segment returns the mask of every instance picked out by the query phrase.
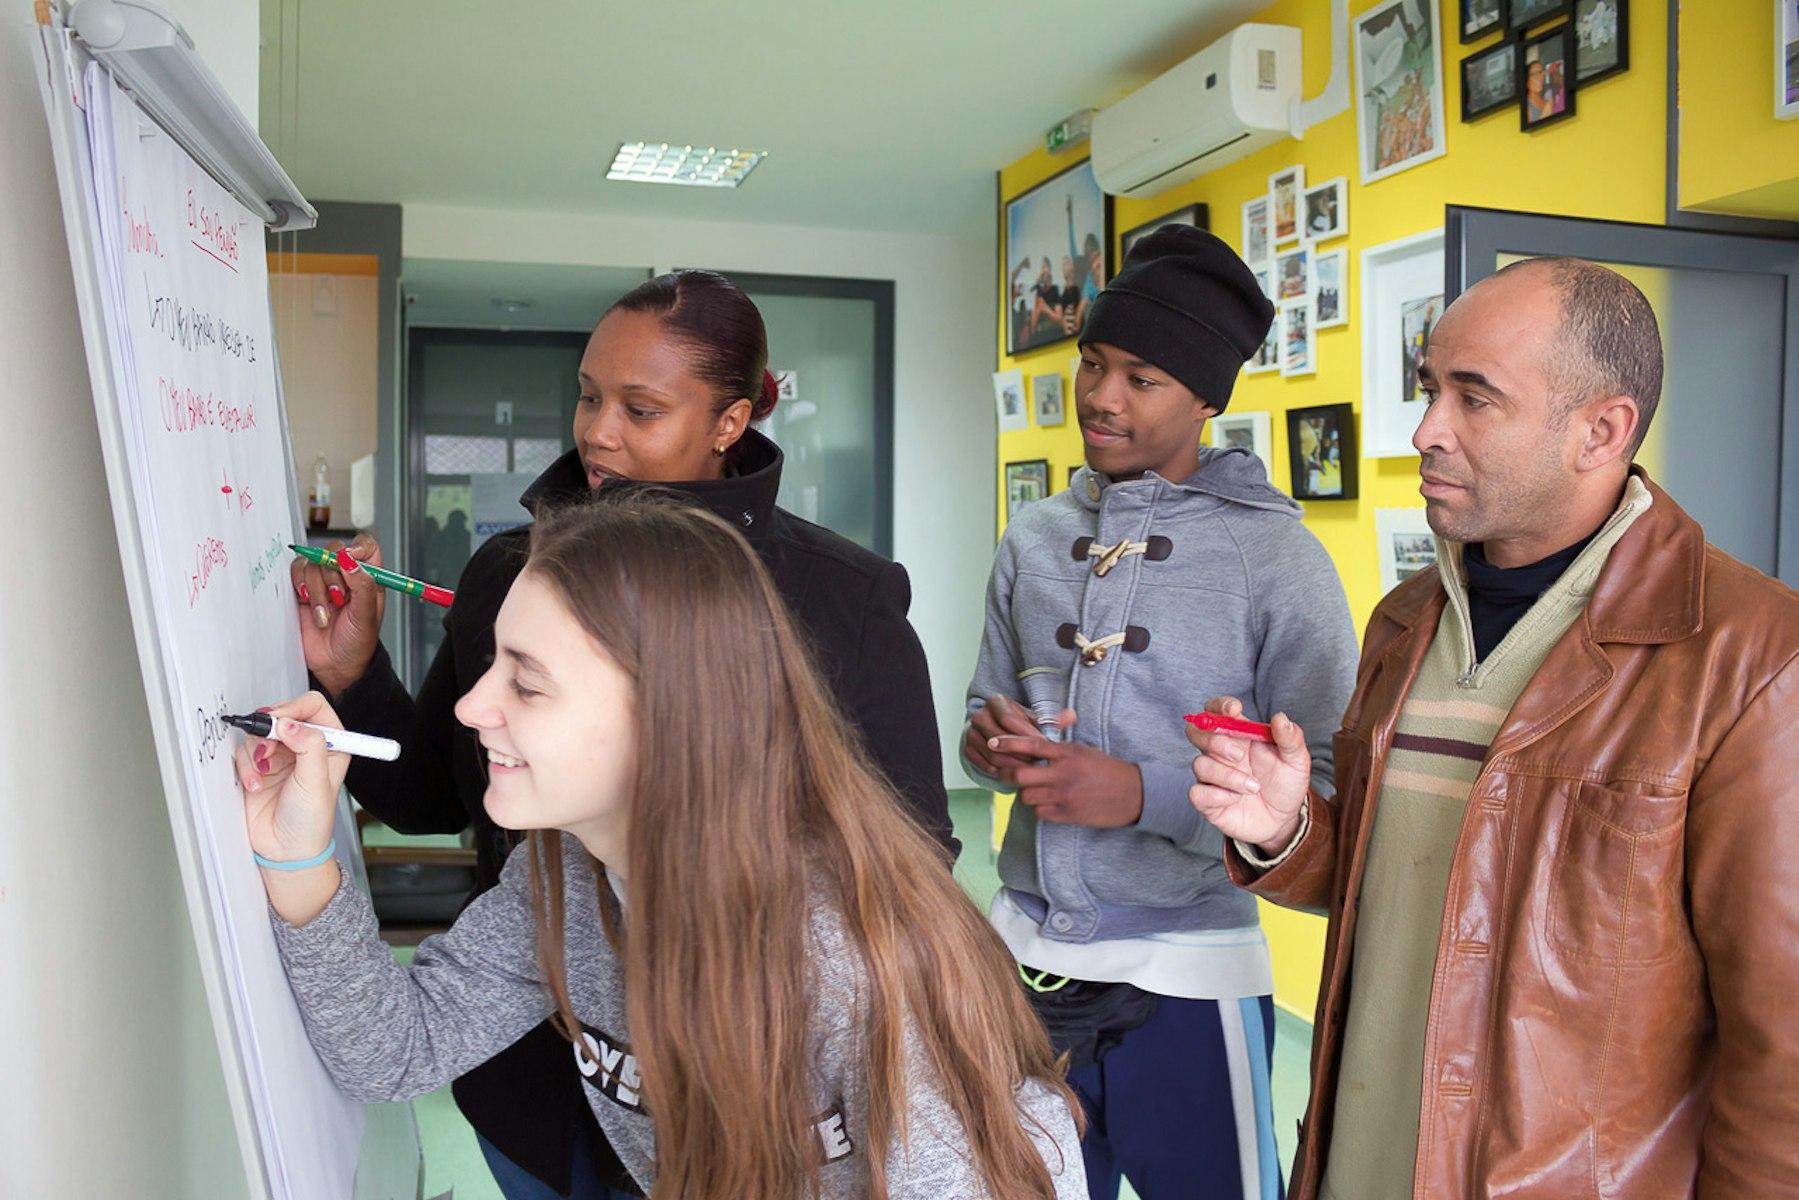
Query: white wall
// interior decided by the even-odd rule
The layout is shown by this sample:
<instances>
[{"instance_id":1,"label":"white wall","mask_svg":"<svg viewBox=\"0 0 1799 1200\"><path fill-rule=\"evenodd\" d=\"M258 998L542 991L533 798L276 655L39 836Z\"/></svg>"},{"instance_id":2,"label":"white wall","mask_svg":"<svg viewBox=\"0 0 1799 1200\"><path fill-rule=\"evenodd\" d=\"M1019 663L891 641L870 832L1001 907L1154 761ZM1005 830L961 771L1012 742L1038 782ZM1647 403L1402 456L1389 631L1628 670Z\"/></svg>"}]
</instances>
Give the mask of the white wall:
<instances>
[{"instance_id":1,"label":"white wall","mask_svg":"<svg viewBox=\"0 0 1799 1200\"><path fill-rule=\"evenodd\" d=\"M912 616L929 658L947 783L967 787L956 756L965 689L974 667L982 623L984 590L993 548L994 414L989 376L993 369L995 252L992 229L971 230L960 236L929 236L718 222L680 221L407 204L403 214L404 257L599 266L702 267L761 273L888 279L895 281L894 550L913 578Z\"/></svg>"},{"instance_id":2,"label":"white wall","mask_svg":"<svg viewBox=\"0 0 1799 1200\"><path fill-rule=\"evenodd\" d=\"M0 1043L5 1063L0 1098L0 1196L235 1197L247 1193L178 873L127 613L119 588L119 565L41 101L30 4L8 0L0 14L0 212L0 361L7 365L8 462L0 474L0 505L12 537L52 567L20 570L0 596ZM257 17L229 0L161 0L181 17L254 120Z\"/></svg>"}]
</instances>

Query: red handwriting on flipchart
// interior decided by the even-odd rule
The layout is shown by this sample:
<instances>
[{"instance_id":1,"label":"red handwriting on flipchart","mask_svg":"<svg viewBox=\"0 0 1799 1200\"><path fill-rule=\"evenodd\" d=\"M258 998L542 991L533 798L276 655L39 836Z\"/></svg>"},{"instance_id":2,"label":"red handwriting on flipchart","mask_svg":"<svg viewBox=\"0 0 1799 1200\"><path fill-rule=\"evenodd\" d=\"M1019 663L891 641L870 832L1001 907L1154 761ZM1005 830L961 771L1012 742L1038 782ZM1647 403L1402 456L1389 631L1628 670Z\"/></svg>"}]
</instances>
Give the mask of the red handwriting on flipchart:
<instances>
[{"instance_id":1,"label":"red handwriting on flipchart","mask_svg":"<svg viewBox=\"0 0 1799 1200\"><path fill-rule=\"evenodd\" d=\"M188 576L188 602L191 610L211 582L215 572L229 563L229 556L224 542L217 538L208 536L196 544L193 553L193 564Z\"/></svg>"},{"instance_id":2,"label":"red handwriting on flipchart","mask_svg":"<svg viewBox=\"0 0 1799 1200\"><path fill-rule=\"evenodd\" d=\"M193 189L187 189L187 226L194 235L190 240L193 245L235 272L240 252L236 222L222 212L207 208L195 195Z\"/></svg>"},{"instance_id":3,"label":"red handwriting on flipchart","mask_svg":"<svg viewBox=\"0 0 1799 1200\"><path fill-rule=\"evenodd\" d=\"M229 433L245 432L257 428L254 400L243 406L220 399L211 392L203 393L160 375L157 382L157 399L165 431L185 433L205 428L218 428Z\"/></svg>"},{"instance_id":4,"label":"red handwriting on flipchart","mask_svg":"<svg viewBox=\"0 0 1799 1200\"><path fill-rule=\"evenodd\" d=\"M126 226L126 248L129 253L143 253L158 258L165 257L148 215L134 216L126 193L123 178L120 182L122 215Z\"/></svg>"}]
</instances>

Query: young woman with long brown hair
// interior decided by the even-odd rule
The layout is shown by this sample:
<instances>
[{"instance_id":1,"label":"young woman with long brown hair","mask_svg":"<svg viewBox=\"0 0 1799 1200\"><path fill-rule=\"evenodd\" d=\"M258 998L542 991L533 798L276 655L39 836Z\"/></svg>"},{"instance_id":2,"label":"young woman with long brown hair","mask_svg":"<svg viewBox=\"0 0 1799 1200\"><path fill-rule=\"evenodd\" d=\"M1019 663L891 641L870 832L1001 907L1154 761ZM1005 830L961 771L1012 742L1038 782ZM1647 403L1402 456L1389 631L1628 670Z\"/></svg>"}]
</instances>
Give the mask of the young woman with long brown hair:
<instances>
[{"instance_id":1,"label":"young woman with long brown hair","mask_svg":"<svg viewBox=\"0 0 1799 1200\"><path fill-rule=\"evenodd\" d=\"M728 278L710 271L683 270L652 278L622 297L597 323L580 364L570 449L533 483L520 502L538 517L596 493L617 495L650 486L718 515L743 534L773 577L842 712L921 825L955 855L925 651L906 617L911 588L905 568L776 506L784 462L780 448L753 426L776 406L764 321L752 300ZM407 692L377 640L385 593L358 570L342 573L295 561L293 580L304 652L314 683L348 725L400 741L405 751L394 764L358 758L349 768L347 787L365 809L404 834L471 832L477 854L476 895L495 885L517 836L496 825L483 806L486 767L473 740L461 736L453 708L483 674L494 653L494 619L525 559L528 528L495 535L477 549L456 585L456 603L444 620L444 640L415 696ZM507 1200L607 1200L636 1194L564 1067L566 1056L559 1035L545 1023L454 1083L454 1094ZM362 534L347 549L349 563L382 561L375 540Z\"/></svg>"},{"instance_id":2,"label":"young woman with long brown hair","mask_svg":"<svg viewBox=\"0 0 1799 1200\"><path fill-rule=\"evenodd\" d=\"M295 721L336 722L317 693L279 707L275 740L248 743L238 754L252 846L261 857L282 953L316 1049L346 1092L373 1101L414 1096L466 1071L551 1014L572 1046L565 1069L582 1077L593 1114L641 1187L676 1200L824 1197L1085 1197L1072 1100L1042 1028L1016 985L1010 958L840 716L756 553L716 516L650 498L622 498L563 510L537 523L528 560L497 616L495 662L456 707L483 747L490 775L484 805L502 827L529 830L529 852L512 855L499 882L402 969L379 941L368 905L331 862L294 869L327 847L345 761Z\"/></svg>"}]
</instances>

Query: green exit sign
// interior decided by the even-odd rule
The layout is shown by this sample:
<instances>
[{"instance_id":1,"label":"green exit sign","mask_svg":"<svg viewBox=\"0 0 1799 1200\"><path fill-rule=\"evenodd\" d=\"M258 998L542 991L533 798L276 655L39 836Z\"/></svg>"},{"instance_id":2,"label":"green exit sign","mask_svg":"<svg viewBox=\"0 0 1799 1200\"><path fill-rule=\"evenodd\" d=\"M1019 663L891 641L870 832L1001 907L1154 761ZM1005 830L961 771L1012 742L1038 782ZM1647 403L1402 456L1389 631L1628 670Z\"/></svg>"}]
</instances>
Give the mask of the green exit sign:
<instances>
[{"instance_id":1,"label":"green exit sign","mask_svg":"<svg viewBox=\"0 0 1799 1200\"><path fill-rule=\"evenodd\" d=\"M1045 134L1045 149L1052 154L1060 153L1072 145L1087 139L1090 135L1093 110L1087 109L1074 114L1047 130Z\"/></svg>"}]
</instances>

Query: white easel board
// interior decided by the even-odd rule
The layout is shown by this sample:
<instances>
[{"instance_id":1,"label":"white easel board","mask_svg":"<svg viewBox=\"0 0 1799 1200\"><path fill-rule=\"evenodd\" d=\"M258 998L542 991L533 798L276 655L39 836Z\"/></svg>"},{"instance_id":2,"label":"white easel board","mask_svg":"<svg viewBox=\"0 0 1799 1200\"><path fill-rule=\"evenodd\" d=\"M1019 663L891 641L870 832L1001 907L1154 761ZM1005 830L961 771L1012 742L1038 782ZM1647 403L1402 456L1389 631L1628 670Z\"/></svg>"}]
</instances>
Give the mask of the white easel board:
<instances>
[{"instance_id":1,"label":"white easel board","mask_svg":"<svg viewBox=\"0 0 1799 1200\"><path fill-rule=\"evenodd\" d=\"M417 1197L419 1151L408 1105L372 1107L365 1143L365 1107L341 1095L311 1048L274 943L264 891L248 843L231 755L237 737L217 719L300 693L306 684L286 570L301 524L275 354L262 221L194 161L64 29L43 27L43 91L127 594L184 886L251 1193L272 1200L338 1200L350 1196ZM345 867L361 876L360 855L347 807L341 811L338 842ZM108 805L154 803L154 780L139 795L71 798Z\"/></svg>"}]
</instances>

